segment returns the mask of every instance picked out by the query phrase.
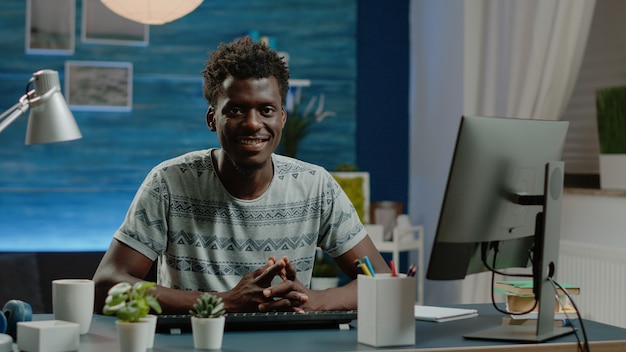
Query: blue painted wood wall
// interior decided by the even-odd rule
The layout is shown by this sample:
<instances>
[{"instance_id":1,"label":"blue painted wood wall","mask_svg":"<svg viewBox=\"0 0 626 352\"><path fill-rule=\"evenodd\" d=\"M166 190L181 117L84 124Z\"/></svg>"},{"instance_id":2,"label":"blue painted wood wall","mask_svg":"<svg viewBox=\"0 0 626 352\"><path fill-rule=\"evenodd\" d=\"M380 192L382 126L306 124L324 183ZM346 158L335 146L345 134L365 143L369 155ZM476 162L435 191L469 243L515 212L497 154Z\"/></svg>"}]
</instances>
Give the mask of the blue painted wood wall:
<instances>
[{"instance_id":1,"label":"blue painted wood wall","mask_svg":"<svg viewBox=\"0 0 626 352\"><path fill-rule=\"evenodd\" d=\"M0 161L3 168L11 164L0 176L1 185L42 185L39 171L47 171L46 186L82 187L135 186L154 163L189 150L217 145L217 137L206 129L204 118L206 103L201 94L202 79L200 74L209 50L213 50L220 42L228 42L252 29L258 30L261 34L276 38L277 50L289 53L292 77L312 80L312 86L303 90L303 95L313 96L323 92L326 96L326 108L337 112L337 116L328 119L318 126L303 144L301 158L331 169L339 163L355 163L356 4L354 0L327 0L312 2L301 0L280 1L280 6L273 0L206 0L191 14L164 26L150 26L150 44L144 47L80 43L81 0L77 0L77 39L74 55L64 56L28 55L24 53L25 0L4 0L0 8L0 31L3 53L0 57L1 106L10 106L23 91L30 74L41 68L52 68L63 74L65 60L123 61L133 63L133 110L128 113L96 112L74 112L84 135L83 140L63 145L24 147L22 141L27 118L21 119L21 123L11 127L2 135ZM36 172L23 173L24 168L30 168Z\"/></svg>"},{"instance_id":2,"label":"blue painted wood wall","mask_svg":"<svg viewBox=\"0 0 626 352\"><path fill-rule=\"evenodd\" d=\"M374 0L361 1L351 0L322 0L314 2L303 0L216 0L206 1L190 15L169 24L150 27L150 44L145 47L136 47L80 43L81 0L77 0L75 53L71 55L27 55L24 51L25 0L3 0L0 6L0 108L7 108L15 103L31 74L41 68L56 69L62 74L65 60L97 60L133 62L134 103L132 112L74 112L84 136L83 140L66 143L29 146L23 145L27 117L22 117L0 135L0 242L0 250L103 250L108 244L112 233L119 224L138 185L151 167L164 159L195 149L217 146L217 139L204 125L206 104L201 94L201 71L208 52L221 42L227 42L253 29L276 38L277 50L289 52L292 77L312 80L312 86L303 90L306 97L325 93L327 109L338 113L315 127L313 133L304 140L299 157L331 169L342 163L365 165L362 169L384 177L372 177L372 200L406 200L408 152L397 145L405 145L408 122L406 92L388 92L383 89L357 97L357 41L360 54L368 54L381 59L390 54L402 62L408 57L408 0L387 6ZM380 120L380 111L369 111L368 106L389 99L404 101L404 106L388 106L390 135L378 135L373 131L363 131L360 144L376 135L376 141L364 142L377 150L357 151L357 132L362 121ZM391 39L374 42L362 37L357 40L357 16L362 16L364 12L379 19L369 27L373 32L383 23ZM358 73L366 72L369 77L359 78L359 86L380 82L374 73L378 65L370 62L366 68L358 67ZM390 178L383 161L377 162L390 152L394 153L391 160L400 172ZM39 238L58 237L55 247L49 247ZM404 83L408 73L408 67L397 69L402 77L392 76ZM406 23L396 20L406 17Z\"/></svg>"}]
</instances>

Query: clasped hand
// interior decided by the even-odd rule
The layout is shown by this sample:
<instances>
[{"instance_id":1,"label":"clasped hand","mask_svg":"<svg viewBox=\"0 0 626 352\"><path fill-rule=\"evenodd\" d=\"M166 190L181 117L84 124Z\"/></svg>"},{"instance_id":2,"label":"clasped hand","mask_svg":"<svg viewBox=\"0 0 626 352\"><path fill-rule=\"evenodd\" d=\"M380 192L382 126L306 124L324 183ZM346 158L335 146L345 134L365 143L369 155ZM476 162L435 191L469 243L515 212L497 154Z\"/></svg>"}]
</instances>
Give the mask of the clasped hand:
<instances>
[{"instance_id":1,"label":"clasped hand","mask_svg":"<svg viewBox=\"0 0 626 352\"><path fill-rule=\"evenodd\" d=\"M287 257L278 260L272 255L264 266L244 276L240 282L224 297L225 304L228 311L234 312L255 311L287 311L304 312L311 291L297 279L295 267L289 261ZM272 285L272 282L276 276L282 279L279 283Z\"/></svg>"}]
</instances>

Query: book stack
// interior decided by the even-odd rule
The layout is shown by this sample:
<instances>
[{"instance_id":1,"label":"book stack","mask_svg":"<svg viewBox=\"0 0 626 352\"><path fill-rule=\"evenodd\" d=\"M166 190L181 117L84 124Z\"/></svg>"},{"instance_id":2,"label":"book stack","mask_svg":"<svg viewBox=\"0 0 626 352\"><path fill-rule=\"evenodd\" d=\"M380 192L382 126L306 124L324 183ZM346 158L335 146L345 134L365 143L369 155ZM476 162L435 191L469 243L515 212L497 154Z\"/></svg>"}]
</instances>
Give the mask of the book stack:
<instances>
[{"instance_id":1,"label":"book stack","mask_svg":"<svg viewBox=\"0 0 626 352\"><path fill-rule=\"evenodd\" d=\"M526 314L518 315L512 315L503 319L503 324L516 325L521 325L536 324L539 306L535 306L535 297L533 291L533 284L532 280L518 280L516 281L498 281L494 283L494 291L506 295L506 307L509 312L530 312ZM559 288L557 291L558 295L555 295L556 302L555 307L555 325L560 326L565 325L567 320L576 318L576 310L571 303L565 292ZM569 295L578 295L580 292L580 288L574 285L558 283L565 289Z\"/></svg>"}]
</instances>

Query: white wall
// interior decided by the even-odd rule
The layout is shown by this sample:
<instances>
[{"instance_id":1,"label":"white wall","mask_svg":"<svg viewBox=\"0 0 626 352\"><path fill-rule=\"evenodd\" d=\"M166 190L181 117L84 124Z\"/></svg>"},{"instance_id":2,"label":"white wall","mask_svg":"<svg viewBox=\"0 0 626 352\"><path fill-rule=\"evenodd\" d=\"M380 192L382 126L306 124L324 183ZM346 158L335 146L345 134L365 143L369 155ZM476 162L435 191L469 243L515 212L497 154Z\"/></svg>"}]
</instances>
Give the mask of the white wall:
<instances>
[{"instance_id":1,"label":"white wall","mask_svg":"<svg viewBox=\"0 0 626 352\"><path fill-rule=\"evenodd\" d=\"M463 67L464 63L463 12L464 4L463 0L434 1L430 0L412 0L411 5L411 63L410 118L410 166L409 189L409 212L412 223L424 225L425 234L425 265L427 265L432 241L436 228L457 133L463 110ZM457 300L458 283L427 281L425 285L425 304L449 304Z\"/></svg>"},{"instance_id":2,"label":"white wall","mask_svg":"<svg viewBox=\"0 0 626 352\"><path fill-rule=\"evenodd\" d=\"M564 240L596 246L619 249L626 251L626 194L610 195L599 192L587 193L566 192L563 196L561 230L561 239Z\"/></svg>"},{"instance_id":3,"label":"white wall","mask_svg":"<svg viewBox=\"0 0 626 352\"><path fill-rule=\"evenodd\" d=\"M411 37L410 144L409 213L412 223L424 225L425 234L425 265L427 265L439 215L460 118L464 111L463 87L464 83L464 45L470 45L463 36L465 0L436 1L432 0L411 0ZM566 192L563 198L561 231L562 240L609 248L626 248L626 196L589 195ZM437 282L425 280L425 303L432 305L447 305L464 301L460 295L461 282Z\"/></svg>"}]
</instances>

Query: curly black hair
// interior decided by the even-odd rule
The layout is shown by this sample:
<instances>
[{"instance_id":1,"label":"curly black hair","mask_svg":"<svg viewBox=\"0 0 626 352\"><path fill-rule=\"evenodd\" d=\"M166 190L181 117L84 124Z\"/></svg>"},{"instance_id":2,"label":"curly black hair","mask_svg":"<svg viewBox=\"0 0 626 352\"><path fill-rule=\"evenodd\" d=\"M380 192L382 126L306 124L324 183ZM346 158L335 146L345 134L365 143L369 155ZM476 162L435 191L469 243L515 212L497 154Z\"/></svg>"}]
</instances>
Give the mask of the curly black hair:
<instances>
[{"instance_id":1,"label":"curly black hair","mask_svg":"<svg viewBox=\"0 0 626 352\"><path fill-rule=\"evenodd\" d=\"M278 83L283 105L284 105L289 87L289 70L284 59L263 42L255 42L247 35L227 44L220 44L216 50L209 54L209 58L202 73L204 78L203 94L209 105L216 106L217 98L223 89L222 82L230 76L239 79L275 77Z\"/></svg>"}]
</instances>

